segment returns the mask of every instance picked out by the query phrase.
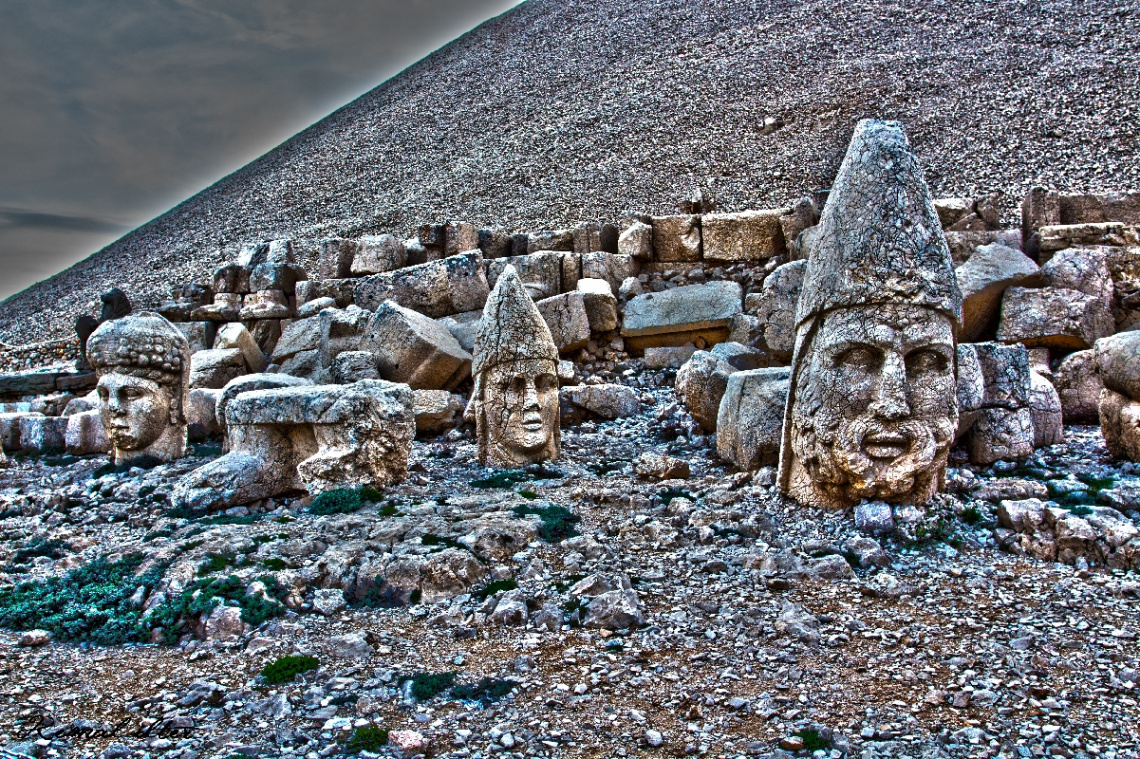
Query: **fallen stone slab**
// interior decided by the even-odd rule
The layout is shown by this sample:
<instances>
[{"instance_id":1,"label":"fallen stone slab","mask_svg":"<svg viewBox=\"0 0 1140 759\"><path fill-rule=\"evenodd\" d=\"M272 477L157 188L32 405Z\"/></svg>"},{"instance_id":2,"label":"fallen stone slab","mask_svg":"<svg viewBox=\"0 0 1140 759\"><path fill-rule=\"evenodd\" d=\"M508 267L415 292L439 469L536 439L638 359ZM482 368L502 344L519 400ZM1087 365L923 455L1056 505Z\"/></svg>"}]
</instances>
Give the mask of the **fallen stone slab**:
<instances>
[{"instance_id":1,"label":"fallen stone slab","mask_svg":"<svg viewBox=\"0 0 1140 759\"><path fill-rule=\"evenodd\" d=\"M293 387L252 391L236 396L225 408L229 453L186 475L172 490L173 504L194 510L218 510L290 492L307 491L313 495L340 487L385 486L403 480L415 431L412 391L405 385L376 379L347 385Z\"/></svg>"},{"instance_id":2,"label":"fallen stone slab","mask_svg":"<svg viewBox=\"0 0 1140 759\"><path fill-rule=\"evenodd\" d=\"M697 351L677 373L674 385L677 395L696 422L707 432L717 431L718 417L721 400L726 390L729 377L738 370L726 360L708 351Z\"/></svg>"},{"instance_id":3,"label":"fallen stone slab","mask_svg":"<svg viewBox=\"0 0 1140 759\"><path fill-rule=\"evenodd\" d=\"M247 328L239 323L230 323L218 329L212 347L216 349L236 349L240 351L248 371L257 373L264 371L267 361L265 355Z\"/></svg>"},{"instance_id":4,"label":"fallen stone slab","mask_svg":"<svg viewBox=\"0 0 1140 759\"><path fill-rule=\"evenodd\" d=\"M19 421L19 438L21 449L26 452L38 454L52 454L61 453L66 450L66 433L69 419L64 417L35 415L22 417Z\"/></svg>"},{"instance_id":5,"label":"fallen stone slab","mask_svg":"<svg viewBox=\"0 0 1140 759\"><path fill-rule=\"evenodd\" d=\"M1019 342L1029 347L1043 347L1067 350L1081 350L1089 348L1100 338L1113 334L1115 326L1110 310L1100 298L1074 290L1053 288L1031 289L1015 287L1006 290L1002 300L1002 314L996 337L1000 341L1010 343Z\"/></svg>"},{"instance_id":6,"label":"fallen stone slab","mask_svg":"<svg viewBox=\"0 0 1140 759\"><path fill-rule=\"evenodd\" d=\"M774 367L737 372L730 375L718 411L717 428L717 454L744 470L754 470L764 466L773 466L778 462L785 408L790 385L790 369L786 367Z\"/></svg>"},{"instance_id":7,"label":"fallen stone slab","mask_svg":"<svg viewBox=\"0 0 1140 759\"><path fill-rule=\"evenodd\" d=\"M623 418L637 414L641 408L641 402L637 393L633 388L623 385L609 384L597 385L573 385L560 388L560 399L562 410L560 417L562 424L574 423L593 416L608 420Z\"/></svg>"},{"instance_id":8,"label":"fallen stone slab","mask_svg":"<svg viewBox=\"0 0 1140 759\"><path fill-rule=\"evenodd\" d=\"M695 262L701 260L701 238L700 215L677 215L673 216L652 217L651 221L653 248L653 260L660 262Z\"/></svg>"},{"instance_id":9,"label":"fallen stone slab","mask_svg":"<svg viewBox=\"0 0 1140 759\"><path fill-rule=\"evenodd\" d=\"M963 296L962 339L970 342L978 340L987 330L995 328L1003 294L1008 287L1020 285L1039 273L1039 268L1035 262L1018 250L996 243L981 247L963 264L954 271Z\"/></svg>"},{"instance_id":10,"label":"fallen stone slab","mask_svg":"<svg viewBox=\"0 0 1140 759\"><path fill-rule=\"evenodd\" d=\"M482 255L476 250L435 261L431 261L392 272L377 274L358 280L354 287L354 302L367 310L376 310L386 300L390 299L402 306L434 318L475 310L483 306L490 292L483 266Z\"/></svg>"},{"instance_id":11,"label":"fallen stone slab","mask_svg":"<svg viewBox=\"0 0 1140 759\"><path fill-rule=\"evenodd\" d=\"M459 423L467 403L464 397L445 390L427 389L418 389L413 391L414 397L414 412L417 435L436 435L452 429Z\"/></svg>"},{"instance_id":12,"label":"fallen stone slab","mask_svg":"<svg viewBox=\"0 0 1140 759\"><path fill-rule=\"evenodd\" d=\"M215 422L221 432L225 432L226 409L230 402L241 394L261 390L295 387L312 386L313 382L308 379L281 373L256 373L242 376L229 381L220 391L205 391L214 398L215 406L213 414Z\"/></svg>"},{"instance_id":13,"label":"fallen stone slab","mask_svg":"<svg viewBox=\"0 0 1140 759\"><path fill-rule=\"evenodd\" d=\"M1133 400L1140 400L1140 330L1120 333L1097 341L1094 352L1097 371L1101 380L1106 387Z\"/></svg>"},{"instance_id":14,"label":"fallen stone slab","mask_svg":"<svg viewBox=\"0 0 1140 759\"><path fill-rule=\"evenodd\" d=\"M621 334L626 340L627 347L637 350L660 346L680 346L701 339L710 345L727 340L731 316L742 311L742 288L737 282L717 281L703 284L685 286L635 297L625 305Z\"/></svg>"},{"instance_id":15,"label":"fallen stone slab","mask_svg":"<svg viewBox=\"0 0 1140 759\"><path fill-rule=\"evenodd\" d=\"M548 298L535 304L550 330L551 335L560 353L576 350L583 347L589 342L591 335L591 327L585 301L585 295L581 292L575 291Z\"/></svg>"},{"instance_id":16,"label":"fallen stone slab","mask_svg":"<svg viewBox=\"0 0 1140 759\"><path fill-rule=\"evenodd\" d=\"M1054 383L1059 395L1064 424L1099 424L1099 414L1098 407L1101 392L1104 388L1104 383L1097 370L1094 350L1086 350L1073 353L1063 359L1054 373Z\"/></svg>"},{"instance_id":17,"label":"fallen stone slab","mask_svg":"<svg viewBox=\"0 0 1140 759\"><path fill-rule=\"evenodd\" d=\"M391 301L385 301L376 309L369 322L360 347L375 354L380 375L389 381L406 383L413 389L453 389L470 376L472 358L443 324L420 313Z\"/></svg>"},{"instance_id":18,"label":"fallen stone slab","mask_svg":"<svg viewBox=\"0 0 1140 759\"><path fill-rule=\"evenodd\" d=\"M248 372L242 350L235 348L211 349L192 354L189 384L189 388L207 388L220 389L231 380Z\"/></svg>"}]
</instances>

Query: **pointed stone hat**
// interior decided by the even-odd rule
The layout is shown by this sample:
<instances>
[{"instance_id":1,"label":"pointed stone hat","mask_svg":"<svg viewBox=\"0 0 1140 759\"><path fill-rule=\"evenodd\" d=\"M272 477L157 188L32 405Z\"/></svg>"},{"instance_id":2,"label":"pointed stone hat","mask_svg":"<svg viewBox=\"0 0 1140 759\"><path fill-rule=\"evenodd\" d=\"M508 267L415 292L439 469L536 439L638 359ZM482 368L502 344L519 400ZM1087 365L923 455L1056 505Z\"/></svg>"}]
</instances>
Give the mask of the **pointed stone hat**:
<instances>
[{"instance_id":1,"label":"pointed stone hat","mask_svg":"<svg viewBox=\"0 0 1140 759\"><path fill-rule=\"evenodd\" d=\"M962 299L943 231L920 167L899 122L865 119L858 123L820 220L819 234L808 264L796 314L796 327L833 309L892 303L914 304L940 311L958 325L961 319Z\"/></svg>"},{"instance_id":2,"label":"pointed stone hat","mask_svg":"<svg viewBox=\"0 0 1140 759\"><path fill-rule=\"evenodd\" d=\"M499 277L486 302L474 343L472 373L478 375L485 370L504 363L528 359L545 359L557 362L559 355L548 326L525 288L514 267L508 264Z\"/></svg>"}]
</instances>

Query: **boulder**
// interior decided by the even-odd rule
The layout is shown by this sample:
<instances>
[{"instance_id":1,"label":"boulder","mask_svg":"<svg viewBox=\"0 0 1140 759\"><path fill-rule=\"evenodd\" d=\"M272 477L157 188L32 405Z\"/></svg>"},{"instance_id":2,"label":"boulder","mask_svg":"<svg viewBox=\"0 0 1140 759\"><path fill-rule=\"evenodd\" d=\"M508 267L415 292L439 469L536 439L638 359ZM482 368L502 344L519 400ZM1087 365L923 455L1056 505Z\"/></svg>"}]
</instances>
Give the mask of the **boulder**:
<instances>
[{"instance_id":1,"label":"boulder","mask_svg":"<svg viewBox=\"0 0 1140 759\"><path fill-rule=\"evenodd\" d=\"M764 343L768 350L781 361L790 361L794 349L795 333L795 314L807 264L806 260L789 262L778 267L765 279L760 293L748 295L748 311L757 317L763 328Z\"/></svg>"},{"instance_id":2,"label":"boulder","mask_svg":"<svg viewBox=\"0 0 1140 759\"><path fill-rule=\"evenodd\" d=\"M618 329L619 324L617 310L617 301L610 283L603 279L589 278L581 278L577 284L577 289L582 295L591 333L604 333Z\"/></svg>"},{"instance_id":3,"label":"boulder","mask_svg":"<svg viewBox=\"0 0 1140 759\"><path fill-rule=\"evenodd\" d=\"M589 342L591 334L589 316L586 309L584 293L575 291L562 294L540 301L536 304L539 312L550 329L551 335L560 353L582 348Z\"/></svg>"},{"instance_id":4,"label":"boulder","mask_svg":"<svg viewBox=\"0 0 1140 759\"><path fill-rule=\"evenodd\" d=\"M460 422L467 403L464 397L444 390L434 389L414 389L414 412L417 435L435 435L452 429Z\"/></svg>"},{"instance_id":5,"label":"boulder","mask_svg":"<svg viewBox=\"0 0 1140 759\"><path fill-rule=\"evenodd\" d=\"M748 370L768 367L769 355L763 351L734 341L729 341L713 346L709 352L727 362L737 370Z\"/></svg>"},{"instance_id":6,"label":"boulder","mask_svg":"<svg viewBox=\"0 0 1140 759\"><path fill-rule=\"evenodd\" d=\"M265 356L271 356L281 335L283 321L275 319L252 320L244 324Z\"/></svg>"},{"instance_id":7,"label":"boulder","mask_svg":"<svg viewBox=\"0 0 1140 759\"><path fill-rule=\"evenodd\" d=\"M738 370L727 361L707 351L697 351L677 373L675 384L677 396L684 404L696 422L707 432L712 432L717 430L719 408L727 387L729 376Z\"/></svg>"},{"instance_id":8,"label":"boulder","mask_svg":"<svg viewBox=\"0 0 1140 759\"><path fill-rule=\"evenodd\" d=\"M247 368L242 351L236 348L211 349L194 353L191 357L191 365L189 383L190 388L206 388L219 389L232 379L247 373Z\"/></svg>"},{"instance_id":9,"label":"boulder","mask_svg":"<svg viewBox=\"0 0 1140 759\"><path fill-rule=\"evenodd\" d=\"M470 376L472 355L464 350L444 325L422 314L391 301L386 301L379 306L369 322L362 346L376 355L381 376L391 381L408 383L413 389L452 389Z\"/></svg>"},{"instance_id":10,"label":"boulder","mask_svg":"<svg viewBox=\"0 0 1140 759\"><path fill-rule=\"evenodd\" d=\"M630 277L636 277L640 266L633 257L627 254L612 253L604 251L594 251L581 255L580 276L584 278L602 279L608 282L613 290L617 291L623 282ZM564 291L571 289L568 283L564 282Z\"/></svg>"},{"instance_id":11,"label":"boulder","mask_svg":"<svg viewBox=\"0 0 1140 759\"><path fill-rule=\"evenodd\" d=\"M1101 247L1079 247L1060 251L1041 267L1040 273L1045 286L1057 289L1074 290L1096 298L1106 306L1111 306L1113 295L1113 280L1109 271L1105 249Z\"/></svg>"},{"instance_id":12,"label":"boulder","mask_svg":"<svg viewBox=\"0 0 1140 759\"><path fill-rule=\"evenodd\" d=\"M321 323L319 317L315 316L290 322L284 327L272 353L273 362L280 364L301 352L319 350L321 341Z\"/></svg>"},{"instance_id":13,"label":"boulder","mask_svg":"<svg viewBox=\"0 0 1140 759\"><path fill-rule=\"evenodd\" d=\"M81 456L85 455L104 454L111 452L111 444L102 423L98 409L73 414L67 418L65 434L65 448L69 454Z\"/></svg>"},{"instance_id":14,"label":"boulder","mask_svg":"<svg viewBox=\"0 0 1140 759\"><path fill-rule=\"evenodd\" d=\"M610 420L632 416L640 412L641 404L637 393L633 388L623 385L609 384L597 385L573 385L560 388L560 401L562 406L561 421L564 424L592 415Z\"/></svg>"},{"instance_id":15,"label":"boulder","mask_svg":"<svg viewBox=\"0 0 1140 759\"><path fill-rule=\"evenodd\" d=\"M691 470L689 463L685 460L650 451L641 454L635 465L635 473L642 478L661 481L675 479L686 479L690 476Z\"/></svg>"},{"instance_id":16,"label":"boulder","mask_svg":"<svg viewBox=\"0 0 1140 759\"><path fill-rule=\"evenodd\" d=\"M559 294L562 290L562 263L563 253L558 251L539 251L531 254L484 261L488 287L493 288L504 268L508 265L514 266L527 292L533 300L538 301Z\"/></svg>"},{"instance_id":17,"label":"boulder","mask_svg":"<svg viewBox=\"0 0 1140 759\"><path fill-rule=\"evenodd\" d=\"M27 452L39 454L52 454L63 453L66 449L66 435L70 419L58 416L26 415L19 420L20 431L19 436L21 448Z\"/></svg>"},{"instance_id":18,"label":"boulder","mask_svg":"<svg viewBox=\"0 0 1140 759\"><path fill-rule=\"evenodd\" d=\"M265 355L246 327L240 323L228 323L217 330L213 345L213 349L236 349L241 352L246 368L251 372L257 373L265 370L267 363Z\"/></svg>"},{"instance_id":19,"label":"boulder","mask_svg":"<svg viewBox=\"0 0 1140 759\"><path fill-rule=\"evenodd\" d=\"M223 389L195 388L189 391L186 412L189 439L194 442L221 435L224 430L217 420L217 403L223 393Z\"/></svg>"},{"instance_id":20,"label":"boulder","mask_svg":"<svg viewBox=\"0 0 1140 759\"><path fill-rule=\"evenodd\" d=\"M390 272L372 275L358 280L354 287L355 303L366 309L375 310L385 301L390 299L399 305L434 318L475 310L483 306L490 291L483 266L482 254L477 250L468 252Z\"/></svg>"},{"instance_id":21,"label":"boulder","mask_svg":"<svg viewBox=\"0 0 1140 759\"><path fill-rule=\"evenodd\" d=\"M686 363L695 353L696 349L690 346L681 346L677 347L646 347L642 361L646 369L678 369Z\"/></svg>"},{"instance_id":22,"label":"boulder","mask_svg":"<svg viewBox=\"0 0 1140 759\"><path fill-rule=\"evenodd\" d=\"M1099 403L1099 416L1103 437L1110 454L1117 459L1140 462L1140 401L1136 401L1107 387L1102 392Z\"/></svg>"},{"instance_id":23,"label":"boulder","mask_svg":"<svg viewBox=\"0 0 1140 759\"><path fill-rule=\"evenodd\" d=\"M216 294L226 293L233 294L246 294L250 292L250 268L234 263L229 263L216 270L213 277L213 289Z\"/></svg>"},{"instance_id":24,"label":"boulder","mask_svg":"<svg viewBox=\"0 0 1140 759\"><path fill-rule=\"evenodd\" d=\"M797 201L791 209L787 209L779 218L785 247L789 259L796 260L807 257L801 255L799 248L799 239L803 232L819 223L819 210L813 198L809 196L805 196Z\"/></svg>"},{"instance_id":25,"label":"boulder","mask_svg":"<svg viewBox=\"0 0 1140 759\"><path fill-rule=\"evenodd\" d=\"M727 387L719 405L716 427L718 455L743 470L753 470L777 464L780 449L784 414L790 382L790 370L785 367L773 367L736 372L728 377Z\"/></svg>"},{"instance_id":26,"label":"boulder","mask_svg":"<svg viewBox=\"0 0 1140 759\"><path fill-rule=\"evenodd\" d=\"M243 297L239 316L242 320L263 319L276 319L287 318L294 315L287 295L284 291L277 289L251 292Z\"/></svg>"},{"instance_id":27,"label":"boulder","mask_svg":"<svg viewBox=\"0 0 1140 759\"><path fill-rule=\"evenodd\" d=\"M584 627L612 630L628 628L638 628L644 624L644 615L639 602L637 592L631 589L623 589L604 593L593 598L588 605L584 622Z\"/></svg>"},{"instance_id":28,"label":"boulder","mask_svg":"<svg viewBox=\"0 0 1140 759\"><path fill-rule=\"evenodd\" d=\"M1058 394L1051 382L1036 371L1031 371L1031 389L1028 407L1030 411L1034 434L1034 449L1061 443L1064 439L1061 402Z\"/></svg>"},{"instance_id":29,"label":"boulder","mask_svg":"<svg viewBox=\"0 0 1140 759\"><path fill-rule=\"evenodd\" d=\"M296 282L307 278L304 270L294 263L279 263L267 262L251 268L249 284L251 292L268 291L280 291L287 295L294 295Z\"/></svg>"},{"instance_id":30,"label":"boulder","mask_svg":"<svg viewBox=\"0 0 1140 759\"><path fill-rule=\"evenodd\" d=\"M624 310L624 321L621 332L629 348L637 349L658 346L683 345L700 339L711 345L727 339L731 317L742 310L742 289L738 283L729 281L716 281L703 284L679 287L656 293L648 293L634 298L627 303Z\"/></svg>"},{"instance_id":31,"label":"boulder","mask_svg":"<svg viewBox=\"0 0 1140 759\"><path fill-rule=\"evenodd\" d=\"M356 255L358 245L356 240L341 238L329 238L321 240L319 245L318 262L318 275L322 280L346 278L352 276L352 265Z\"/></svg>"},{"instance_id":32,"label":"boulder","mask_svg":"<svg viewBox=\"0 0 1140 759\"><path fill-rule=\"evenodd\" d=\"M217 323L208 321L197 321L193 322L181 322L173 325L186 337L191 353L211 348L217 331Z\"/></svg>"},{"instance_id":33,"label":"boulder","mask_svg":"<svg viewBox=\"0 0 1140 759\"><path fill-rule=\"evenodd\" d=\"M781 219L790 209L744 211L739 213L705 214L701 219L700 228L704 259L714 261L754 261L763 260L786 253L785 243Z\"/></svg>"},{"instance_id":34,"label":"boulder","mask_svg":"<svg viewBox=\"0 0 1140 759\"><path fill-rule=\"evenodd\" d=\"M362 351L349 350L338 353L331 363L330 372L332 380L337 384L349 384L361 380L381 379L377 368L375 355L368 351Z\"/></svg>"},{"instance_id":35,"label":"boulder","mask_svg":"<svg viewBox=\"0 0 1140 759\"><path fill-rule=\"evenodd\" d=\"M437 320L449 330L464 350L470 353L474 350L475 336L478 330L480 321L482 317L482 310L476 310L441 318Z\"/></svg>"},{"instance_id":36,"label":"boulder","mask_svg":"<svg viewBox=\"0 0 1140 759\"><path fill-rule=\"evenodd\" d=\"M1094 352L1097 371L1105 387L1134 400L1140 400L1140 331L1128 331L1101 339L1096 343Z\"/></svg>"},{"instance_id":37,"label":"boulder","mask_svg":"<svg viewBox=\"0 0 1140 759\"><path fill-rule=\"evenodd\" d=\"M984 408L979 411L976 419L967 437L967 449L970 462L976 465L988 465L1000 460L1009 461L1023 460L1032 455L1034 448L1034 428L1030 409Z\"/></svg>"},{"instance_id":38,"label":"boulder","mask_svg":"<svg viewBox=\"0 0 1140 759\"><path fill-rule=\"evenodd\" d=\"M653 244L653 256L655 261L664 262L695 262L701 260L701 217L697 215L677 215L671 216L653 217L651 221Z\"/></svg>"},{"instance_id":39,"label":"boulder","mask_svg":"<svg viewBox=\"0 0 1140 759\"><path fill-rule=\"evenodd\" d=\"M997 333L997 340L1008 343L1019 342L1030 347L1045 347L1066 350L1081 350L1091 347L1099 338L1113 334L1114 321L1107 305L1099 298L1076 290L1052 288L1032 289L1013 287L1006 290L1003 297L1001 318Z\"/></svg>"},{"instance_id":40,"label":"boulder","mask_svg":"<svg viewBox=\"0 0 1140 759\"><path fill-rule=\"evenodd\" d=\"M1063 359L1054 374L1054 384L1059 396L1064 424L1099 424L1099 413L1098 409L1100 394L1104 387L1104 383L1097 370L1094 350L1086 350L1073 353Z\"/></svg>"},{"instance_id":41,"label":"boulder","mask_svg":"<svg viewBox=\"0 0 1140 759\"><path fill-rule=\"evenodd\" d=\"M962 340L974 342L996 325L1003 294L1008 287L1020 285L1040 272L1037 264L1019 250L996 243L979 247L969 260L956 268L955 274L963 296L963 317Z\"/></svg>"},{"instance_id":42,"label":"boulder","mask_svg":"<svg viewBox=\"0 0 1140 759\"><path fill-rule=\"evenodd\" d=\"M350 268L350 275L356 277L394 271L402 268L407 265L407 251L403 242L391 234L383 234L374 236L364 236L358 239Z\"/></svg>"},{"instance_id":43,"label":"boulder","mask_svg":"<svg viewBox=\"0 0 1140 759\"><path fill-rule=\"evenodd\" d=\"M369 328L370 321L373 315L369 312L355 305L351 305L344 309L330 309L322 311L316 318L319 322L320 334L319 348L323 367L331 367L335 358L344 351L356 351L364 348L364 338Z\"/></svg>"}]
</instances>

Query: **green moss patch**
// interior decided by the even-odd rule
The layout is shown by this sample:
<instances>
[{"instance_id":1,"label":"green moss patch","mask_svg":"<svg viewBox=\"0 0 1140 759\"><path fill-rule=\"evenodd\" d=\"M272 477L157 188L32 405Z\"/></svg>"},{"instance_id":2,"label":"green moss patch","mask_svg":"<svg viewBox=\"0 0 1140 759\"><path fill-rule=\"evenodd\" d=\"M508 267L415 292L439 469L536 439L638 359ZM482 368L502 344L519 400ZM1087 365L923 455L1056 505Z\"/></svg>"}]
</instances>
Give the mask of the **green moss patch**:
<instances>
[{"instance_id":1,"label":"green moss patch","mask_svg":"<svg viewBox=\"0 0 1140 759\"><path fill-rule=\"evenodd\" d=\"M350 513L358 510L368 503L380 502L384 498L378 490L370 486L364 486L359 488L339 488L319 494L312 502L308 509L309 513L316 515L329 515Z\"/></svg>"},{"instance_id":2,"label":"green moss patch","mask_svg":"<svg viewBox=\"0 0 1140 759\"><path fill-rule=\"evenodd\" d=\"M316 657L291 655L278 658L263 669L261 675L266 684L283 684L291 682L299 674L317 669L319 665L319 661Z\"/></svg>"},{"instance_id":3,"label":"green moss patch","mask_svg":"<svg viewBox=\"0 0 1140 759\"><path fill-rule=\"evenodd\" d=\"M503 470L487 477L471 481L471 486L480 489L509 489L518 484L537 480L550 479L558 479L564 476L559 470L543 466L534 466L523 469L511 470Z\"/></svg>"},{"instance_id":4,"label":"green moss patch","mask_svg":"<svg viewBox=\"0 0 1140 759\"><path fill-rule=\"evenodd\" d=\"M356 754L366 751L374 753L378 751L388 743L389 731L376 725L366 725L354 730L345 742L344 749L348 754Z\"/></svg>"},{"instance_id":5,"label":"green moss patch","mask_svg":"<svg viewBox=\"0 0 1140 759\"><path fill-rule=\"evenodd\" d=\"M500 678L484 677L472 684L463 684L453 687L450 693L451 697L460 700L488 703L499 700L509 694L517 684L515 681Z\"/></svg>"},{"instance_id":6,"label":"green moss patch","mask_svg":"<svg viewBox=\"0 0 1140 759\"><path fill-rule=\"evenodd\" d=\"M575 525L580 522L580 517L564 507L556 505L540 507L521 505L513 508L513 513L517 516L538 515L541 521L538 531L540 537L547 542L556 543L579 534L576 529Z\"/></svg>"}]
</instances>

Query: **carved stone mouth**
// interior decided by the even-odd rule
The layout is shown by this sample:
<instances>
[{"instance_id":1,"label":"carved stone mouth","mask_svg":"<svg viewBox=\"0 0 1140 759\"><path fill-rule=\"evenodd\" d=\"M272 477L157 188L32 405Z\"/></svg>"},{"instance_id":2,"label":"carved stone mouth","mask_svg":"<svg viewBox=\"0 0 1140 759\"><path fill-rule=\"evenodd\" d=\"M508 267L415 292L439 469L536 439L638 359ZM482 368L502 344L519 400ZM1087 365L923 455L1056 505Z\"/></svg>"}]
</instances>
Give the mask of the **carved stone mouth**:
<instances>
[{"instance_id":1,"label":"carved stone mouth","mask_svg":"<svg viewBox=\"0 0 1140 759\"><path fill-rule=\"evenodd\" d=\"M874 459L893 459L906 453L910 446L910 438L902 433L879 432L869 436L864 439L863 447L868 456Z\"/></svg>"}]
</instances>

